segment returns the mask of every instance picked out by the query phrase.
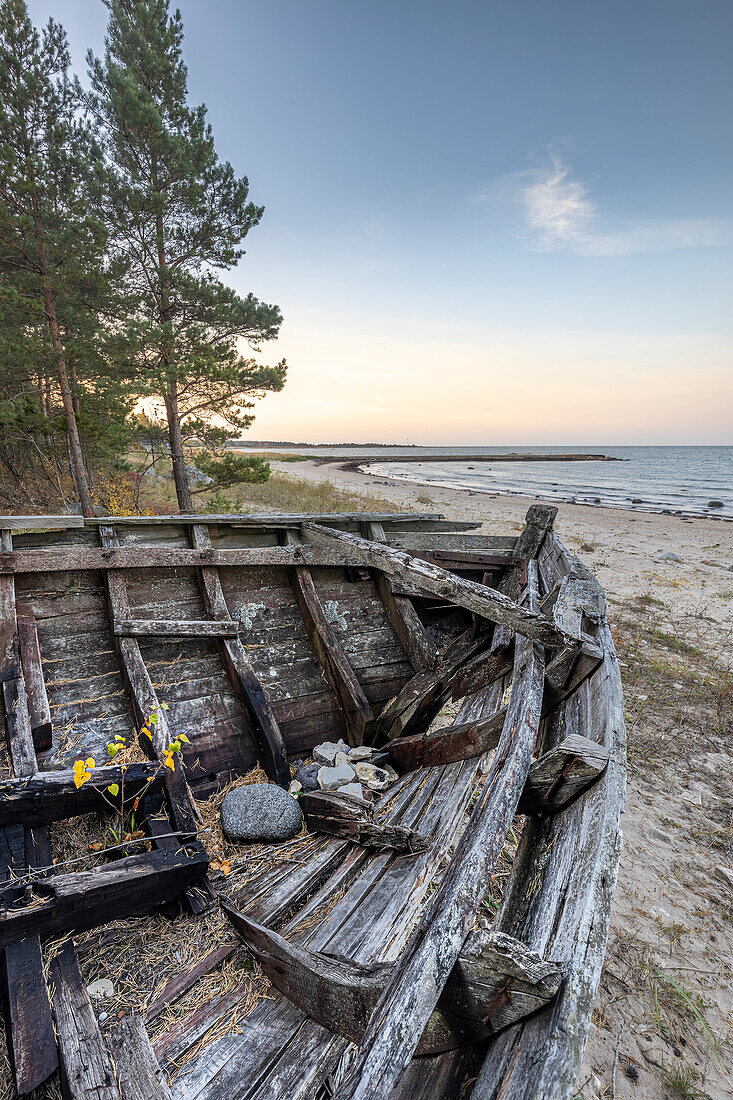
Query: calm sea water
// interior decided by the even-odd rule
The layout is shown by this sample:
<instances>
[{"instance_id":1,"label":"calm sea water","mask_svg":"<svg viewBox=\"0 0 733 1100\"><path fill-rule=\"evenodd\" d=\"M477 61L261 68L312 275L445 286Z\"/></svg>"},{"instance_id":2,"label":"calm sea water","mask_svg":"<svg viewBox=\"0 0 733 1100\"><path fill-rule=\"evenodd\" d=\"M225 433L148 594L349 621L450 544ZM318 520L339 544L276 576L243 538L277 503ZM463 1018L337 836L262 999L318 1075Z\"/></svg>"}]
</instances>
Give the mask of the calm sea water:
<instances>
[{"instance_id":1,"label":"calm sea water","mask_svg":"<svg viewBox=\"0 0 733 1100\"><path fill-rule=\"evenodd\" d=\"M733 446L643 447L606 447L589 445L581 447L549 447L424 448L425 463L399 463L399 455L391 450L380 463L369 466L370 472L392 478L491 493L511 493L548 500L571 501L651 511L667 509L685 514L708 514L733 519ZM507 453L511 451L553 453L602 453L623 461L605 463L596 461L554 462L471 463L430 461L430 453L477 454ZM723 501L723 508L711 509L707 503L712 500Z\"/></svg>"}]
</instances>

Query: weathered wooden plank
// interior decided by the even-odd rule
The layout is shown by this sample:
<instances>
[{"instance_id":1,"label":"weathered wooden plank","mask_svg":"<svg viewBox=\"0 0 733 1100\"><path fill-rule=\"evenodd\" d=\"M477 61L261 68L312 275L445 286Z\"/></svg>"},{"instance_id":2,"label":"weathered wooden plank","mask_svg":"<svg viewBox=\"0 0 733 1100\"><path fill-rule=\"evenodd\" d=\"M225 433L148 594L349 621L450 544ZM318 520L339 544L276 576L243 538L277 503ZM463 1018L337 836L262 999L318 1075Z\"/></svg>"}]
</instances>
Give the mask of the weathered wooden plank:
<instances>
[{"instance_id":1,"label":"weathered wooden plank","mask_svg":"<svg viewBox=\"0 0 733 1100\"><path fill-rule=\"evenodd\" d=\"M396 634L416 671L422 668L434 669L437 657L437 648L425 628L409 598L395 593L390 578L378 570L373 574L378 593L383 603L391 624ZM382 525L375 520L364 524L364 532L369 539L378 542L386 542L387 538Z\"/></svg>"},{"instance_id":2,"label":"weathered wooden plank","mask_svg":"<svg viewBox=\"0 0 733 1100\"><path fill-rule=\"evenodd\" d=\"M285 567L296 564L335 566L358 565L359 561L340 549L332 550L305 545L296 547L274 546L200 550L182 547L156 546L122 546L106 549L95 547L77 547L22 549L0 553L0 574L46 573L114 569L118 570L212 566L270 566Z\"/></svg>"},{"instance_id":3,"label":"weathered wooden plank","mask_svg":"<svg viewBox=\"0 0 733 1100\"><path fill-rule=\"evenodd\" d=\"M55 516L51 515L40 516L22 515L17 516L9 515L1 516L2 529L10 531L31 531L64 530L84 527L85 522L83 517L70 515Z\"/></svg>"},{"instance_id":4,"label":"weathered wooden plank","mask_svg":"<svg viewBox=\"0 0 733 1100\"><path fill-rule=\"evenodd\" d=\"M535 953L507 935L493 935L481 929L469 934L421 1037L415 1054L425 1056L456 1048L488 1037L549 1003L556 994L562 978L561 968L545 962ZM222 909L276 988L319 1024L357 1044L361 1042L379 999L383 996L395 967L392 963L364 965L345 958L310 950L287 940L275 932L253 921L224 899Z\"/></svg>"},{"instance_id":5,"label":"weathered wooden plank","mask_svg":"<svg viewBox=\"0 0 733 1100\"><path fill-rule=\"evenodd\" d=\"M257 741L261 762L269 777L285 787L290 781L286 746L267 695L248 658L240 637L222 639L222 658L231 682L246 707ZM214 620L221 622L230 622L231 618L217 569L206 565L197 571L200 588L207 614ZM205 526L192 524L190 530L191 540L195 549L206 552L212 543Z\"/></svg>"},{"instance_id":6,"label":"weathered wooden plank","mask_svg":"<svg viewBox=\"0 0 733 1100\"><path fill-rule=\"evenodd\" d=\"M21 943L11 945L2 955L2 993L9 1055L18 1094L24 1095L42 1084L58 1067L58 1054L39 936L30 936ZM0 577L0 675L2 682L9 756L14 775L30 777L38 770L24 685L21 675L17 629L15 584L12 577ZM9 860L2 869L3 876L13 863L13 874L18 874L29 862L30 849L35 847L33 835L23 827L12 830L18 839L14 851L8 850ZM4 528L0 535L0 544L4 551L12 551L12 533Z\"/></svg>"},{"instance_id":7,"label":"weathered wooden plank","mask_svg":"<svg viewBox=\"0 0 733 1100\"><path fill-rule=\"evenodd\" d=\"M557 647L567 643L569 636L548 617L515 602L502 593L456 575L405 553L351 534L337 531L313 523L304 523L303 529L308 538L317 546L343 546L366 566L381 569L389 575L413 583L477 614L547 646Z\"/></svg>"},{"instance_id":8,"label":"weathered wooden plank","mask_svg":"<svg viewBox=\"0 0 733 1100\"><path fill-rule=\"evenodd\" d=\"M178 841L178 851L155 851L129 857L85 871L41 877L27 876L0 888L0 948L30 936L40 935L44 938L87 929L105 921L151 909L178 896L192 884L205 876L208 866L208 856L200 851L187 851Z\"/></svg>"},{"instance_id":9,"label":"weathered wooden plank","mask_svg":"<svg viewBox=\"0 0 733 1100\"><path fill-rule=\"evenodd\" d=\"M113 621L113 634L121 636L164 637L236 637L239 625L236 621L174 620L129 619Z\"/></svg>"},{"instance_id":10,"label":"weathered wooden plank","mask_svg":"<svg viewBox=\"0 0 733 1100\"><path fill-rule=\"evenodd\" d=\"M339 526L363 522L372 518L382 522L398 523L410 526L426 521L445 520L441 513L365 513L361 512L301 513L280 513L264 512L260 513L180 514L156 516L126 516L97 518L88 516L84 521L88 526L111 524L118 526L144 527L148 526L201 524L259 528L295 526L308 519L329 525ZM15 517L21 519L44 519L49 517ZM478 524L466 524L466 529L471 529ZM76 517L56 517L62 519L76 519ZM80 526L77 521L69 526ZM464 529L459 525L455 529Z\"/></svg>"},{"instance_id":11,"label":"weathered wooden plank","mask_svg":"<svg viewBox=\"0 0 733 1100\"><path fill-rule=\"evenodd\" d=\"M426 909L377 1006L349 1072L336 1090L335 1100L365 1100L379 1090L387 1094L408 1063L466 939L492 869L499 856L530 768L532 747L540 721L544 675L543 651L526 636L517 638L512 694L499 743L485 782L467 826L442 881ZM537 599L536 563L531 562L529 591L530 607Z\"/></svg>"},{"instance_id":12,"label":"weathered wooden plank","mask_svg":"<svg viewBox=\"0 0 733 1100\"><path fill-rule=\"evenodd\" d=\"M504 707L488 718L476 722L457 723L424 733L394 739L386 746L392 764L400 772L411 771L418 767L438 765L476 757L495 748L499 741L508 708Z\"/></svg>"},{"instance_id":13,"label":"weathered wooden plank","mask_svg":"<svg viewBox=\"0 0 733 1100\"><path fill-rule=\"evenodd\" d=\"M43 671L35 617L30 609L24 608L19 611L17 622L20 656L29 708L33 743L36 751L44 751L51 747L52 739L52 724L49 703Z\"/></svg>"},{"instance_id":14,"label":"weathered wooden plank","mask_svg":"<svg viewBox=\"0 0 733 1100\"><path fill-rule=\"evenodd\" d=\"M170 1100L171 1092L165 1075L157 1061L144 1024L139 1015L128 1014L106 1033L105 1040L113 1060L122 1100Z\"/></svg>"},{"instance_id":15,"label":"weathered wooden plank","mask_svg":"<svg viewBox=\"0 0 733 1100\"><path fill-rule=\"evenodd\" d=\"M423 851L429 844L417 831L402 826L374 822L373 805L335 792L320 791L300 795L299 804L304 815L309 831L324 833L344 838L366 847L379 850L392 849L402 852Z\"/></svg>"},{"instance_id":16,"label":"weathered wooden plank","mask_svg":"<svg viewBox=\"0 0 733 1100\"><path fill-rule=\"evenodd\" d=\"M542 1012L501 1034L491 1047L472 1094L479 1100L501 1095L508 1100L544 1095L551 1100L567 1100L575 1094L577 1077L590 1024L590 1013L601 974L621 844L619 818L624 799L625 736L621 681L610 632L604 619L600 624L598 640L604 651L603 665L546 720L545 745L550 748L572 733L587 736L610 749L609 762L603 775L560 813L531 818L525 825L498 921L499 928L564 965L566 977L552 1012ZM547 588L551 588L559 577L572 571L572 560L553 535L543 546L540 562Z\"/></svg>"},{"instance_id":17,"label":"weathered wooden plank","mask_svg":"<svg viewBox=\"0 0 733 1100\"><path fill-rule=\"evenodd\" d=\"M80 971L72 941L66 941L54 957L50 966L53 1014L59 1040L61 1089L64 1100L121 1100L114 1074L112 1062L106 1047Z\"/></svg>"},{"instance_id":18,"label":"weathered wooden plank","mask_svg":"<svg viewBox=\"0 0 733 1100\"><path fill-rule=\"evenodd\" d=\"M319 663L338 698L343 711L350 743L354 745L363 744L371 738L376 718L350 663L341 641L327 618L309 568L298 566L289 571L294 594ZM292 549L297 547L301 541L295 533L289 530L284 533L288 547Z\"/></svg>"},{"instance_id":19,"label":"weathered wooden plank","mask_svg":"<svg viewBox=\"0 0 733 1100\"><path fill-rule=\"evenodd\" d=\"M80 788L76 787L73 771L69 769L40 772L26 778L0 781L0 828L18 823L33 828L81 814L98 811L113 812L124 798L126 804L146 790L159 789L163 782L161 766L152 762L148 764L135 763L127 766L110 765L94 769L91 777ZM121 791L116 798L107 790L108 786L117 783Z\"/></svg>"}]
</instances>

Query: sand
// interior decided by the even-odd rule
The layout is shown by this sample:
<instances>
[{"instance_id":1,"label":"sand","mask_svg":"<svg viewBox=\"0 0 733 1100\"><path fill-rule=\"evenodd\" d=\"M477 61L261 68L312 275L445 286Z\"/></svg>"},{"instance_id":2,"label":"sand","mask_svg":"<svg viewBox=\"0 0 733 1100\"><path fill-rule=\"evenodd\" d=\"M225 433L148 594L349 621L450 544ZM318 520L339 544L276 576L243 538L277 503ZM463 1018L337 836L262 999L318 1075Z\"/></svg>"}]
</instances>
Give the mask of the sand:
<instances>
[{"instance_id":1,"label":"sand","mask_svg":"<svg viewBox=\"0 0 733 1100\"><path fill-rule=\"evenodd\" d=\"M733 603L733 523L705 518L691 519L618 509L560 503L555 527L561 539L593 569L606 590L624 678L630 760L626 812L622 820L624 842L606 961L576 1095L587 1100L626 1100L733 1096L733 991L733 809L731 805L733 713ZM488 534L518 531L531 499L516 496L487 494L395 481L308 460L294 466L273 462L280 473L331 482L342 489L371 494L406 511L443 512L451 518L477 520Z\"/></svg>"}]
</instances>

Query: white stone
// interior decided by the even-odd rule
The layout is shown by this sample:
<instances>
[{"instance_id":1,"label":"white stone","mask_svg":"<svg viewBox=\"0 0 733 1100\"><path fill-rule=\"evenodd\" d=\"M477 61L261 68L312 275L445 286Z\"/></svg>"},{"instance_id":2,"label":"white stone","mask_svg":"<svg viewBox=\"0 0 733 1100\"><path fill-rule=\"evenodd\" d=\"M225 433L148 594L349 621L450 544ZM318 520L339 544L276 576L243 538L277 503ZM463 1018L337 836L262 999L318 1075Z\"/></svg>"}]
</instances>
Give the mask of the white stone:
<instances>
[{"instance_id":1,"label":"white stone","mask_svg":"<svg viewBox=\"0 0 733 1100\"><path fill-rule=\"evenodd\" d=\"M323 767L319 770L318 779L320 787L325 790L335 790L353 782L355 778L355 771L353 767L347 763L342 762L333 767Z\"/></svg>"},{"instance_id":2,"label":"white stone","mask_svg":"<svg viewBox=\"0 0 733 1100\"><path fill-rule=\"evenodd\" d=\"M372 755L374 751L373 747L361 745L353 747L348 751L348 759L352 764L361 761L368 759Z\"/></svg>"},{"instance_id":3,"label":"white stone","mask_svg":"<svg viewBox=\"0 0 733 1100\"><path fill-rule=\"evenodd\" d=\"M390 777L391 782L395 782L399 779L399 775L397 771L389 764L384 764L383 769Z\"/></svg>"},{"instance_id":4,"label":"white stone","mask_svg":"<svg viewBox=\"0 0 733 1100\"><path fill-rule=\"evenodd\" d=\"M113 997L115 994L115 988L113 984L109 979L102 978L94 981L87 986L87 992L91 1000Z\"/></svg>"},{"instance_id":5,"label":"white stone","mask_svg":"<svg viewBox=\"0 0 733 1100\"><path fill-rule=\"evenodd\" d=\"M348 784L340 787L338 793L356 798L362 801L365 801L364 796L364 792L361 783L357 782Z\"/></svg>"},{"instance_id":6,"label":"white stone","mask_svg":"<svg viewBox=\"0 0 733 1100\"><path fill-rule=\"evenodd\" d=\"M301 792L302 792L302 784L298 781L294 779L290 784L288 790L291 795L295 796Z\"/></svg>"},{"instance_id":7,"label":"white stone","mask_svg":"<svg viewBox=\"0 0 733 1100\"><path fill-rule=\"evenodd\" d=\"M354 770L357 778L372 790L380 791L385 789L390 786L392 781L385 769L379 768L372 764L364 762L356 763Z\"/></svg>"},{"instance_id":8,"label":"white stone","mask_svg":"<svg viewBox=\"0 0 733 1100\"><path fill-rule=\"evenodd\" d=\"M326 742L314 747L313 752L313 757L314 761L322 765L329 766L333 766L336 756L340 752L348 753L348 747L342 739L338 743Z\"/></svg>"},{"instance_id":9,"label":"white stone","mask_svg":"<svg viewBox=\"0 0 733 1100\"><path fill-rule=\"evenodd\" d=\"M337 766L343 764L352 764L346 752L342 751L337 753L334 761L332 766Z\"/></svg>"}]
</instances>

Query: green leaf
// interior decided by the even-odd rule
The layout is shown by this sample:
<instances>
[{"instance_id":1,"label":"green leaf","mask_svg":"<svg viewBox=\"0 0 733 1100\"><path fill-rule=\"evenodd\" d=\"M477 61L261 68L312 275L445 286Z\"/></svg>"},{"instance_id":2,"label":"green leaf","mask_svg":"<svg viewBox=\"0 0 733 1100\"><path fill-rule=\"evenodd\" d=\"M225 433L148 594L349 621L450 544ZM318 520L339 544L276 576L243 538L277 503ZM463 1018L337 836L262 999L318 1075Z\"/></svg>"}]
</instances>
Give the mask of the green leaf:
<instances>
[{"instance_id":1,"label":"green leaf","mask_svg":"<svg viewBox=\"0 0 733 1100\"><path fill-rule=\"evenodd\" d=\"M119 793L119 784L115 783L111 783L107 788L110 794L116 797Z\"/></svg>"}]
</instances>

